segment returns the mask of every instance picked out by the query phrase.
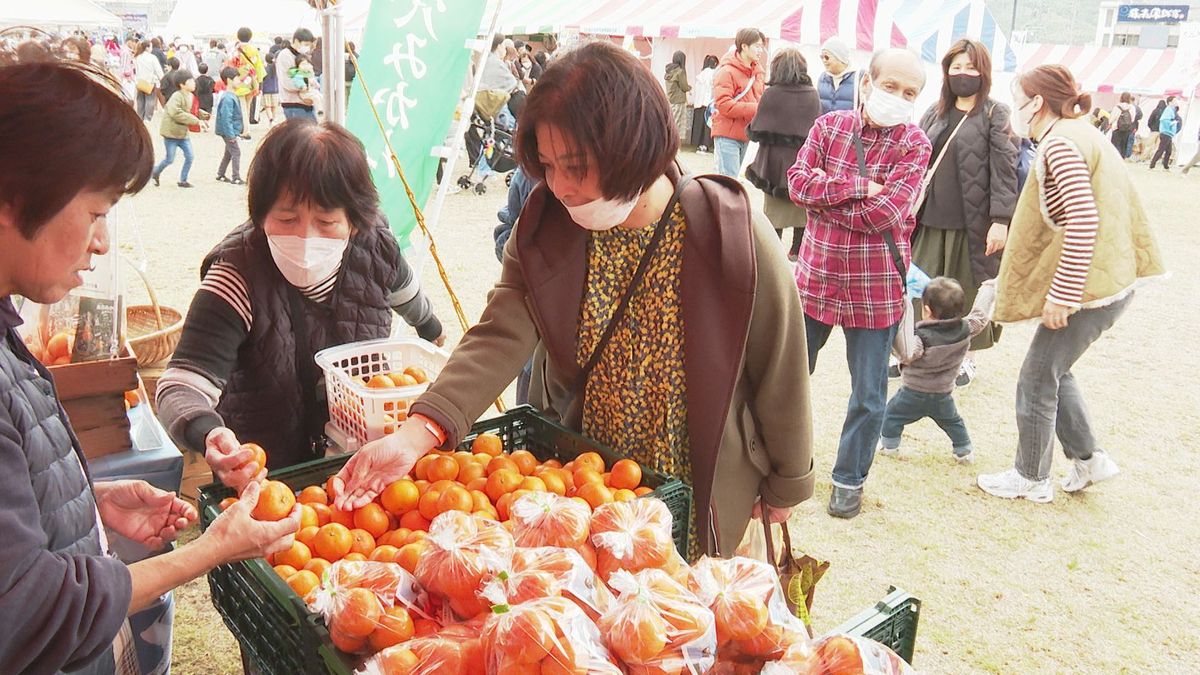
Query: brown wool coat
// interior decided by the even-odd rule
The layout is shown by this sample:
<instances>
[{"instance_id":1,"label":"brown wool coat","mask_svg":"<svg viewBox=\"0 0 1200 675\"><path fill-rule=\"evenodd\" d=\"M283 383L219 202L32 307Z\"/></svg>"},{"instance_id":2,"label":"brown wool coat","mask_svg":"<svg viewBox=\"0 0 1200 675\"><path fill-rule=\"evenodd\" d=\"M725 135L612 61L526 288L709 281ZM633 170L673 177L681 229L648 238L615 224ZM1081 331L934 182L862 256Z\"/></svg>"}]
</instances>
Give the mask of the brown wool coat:
<instances>
[{"instance_id":1,"label":"brown wool coat","mask_svg":"<svg viewBox=\"0 0 1200 675\"><path fill-rule=\"evenodd\" d=\"M813 493L812 430L803 313L796 287L770 224L756 211L752 216L745 192L731 180L708 175L683 189L680 202L687 220L681 276L688 424L701 549L711 554L732 555L749 522L753 503L761 492L769 505L789 508L809 498ZM472 423L515 377L531 354L535 355L530 402L573 429L581 429L580 402L571 403L571 389L580 368L576 360L579 314L587 277L587 232L573 223L562 204L542 184L531 195L505 251L502 273L478 324L467 333L432 387L411 409L438 422L448 433L447 447L455 447ZM677 167L667 173L673 182L680 180Z\"/></svg>"}]
</instances>

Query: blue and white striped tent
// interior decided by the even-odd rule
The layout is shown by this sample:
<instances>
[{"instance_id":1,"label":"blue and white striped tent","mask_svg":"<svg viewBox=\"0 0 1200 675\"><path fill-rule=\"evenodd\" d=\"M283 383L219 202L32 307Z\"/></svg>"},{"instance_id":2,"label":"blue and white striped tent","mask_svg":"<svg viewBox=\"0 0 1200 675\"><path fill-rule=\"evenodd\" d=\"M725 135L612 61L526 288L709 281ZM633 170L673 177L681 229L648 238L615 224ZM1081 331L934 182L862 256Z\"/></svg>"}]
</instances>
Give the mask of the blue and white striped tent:
<instances>
[{"instance_id":1,"label":"blue and white striped tent","mask_svg":"<svg viewBox=\"0 0 1200 675\"><path fill-rule=\"evenodd\" d=\"M1008 37L1002 30L995 17L982 0L953 0L949 2L938 0L897 0L892 13L908 38L909 45L918 51L924 60L937 63L956 40L966 37L978 40L988 48L992 55L994 69L998 71L1013 72L1018 68L1018 59Z\"/></svg>"}]
</instances>

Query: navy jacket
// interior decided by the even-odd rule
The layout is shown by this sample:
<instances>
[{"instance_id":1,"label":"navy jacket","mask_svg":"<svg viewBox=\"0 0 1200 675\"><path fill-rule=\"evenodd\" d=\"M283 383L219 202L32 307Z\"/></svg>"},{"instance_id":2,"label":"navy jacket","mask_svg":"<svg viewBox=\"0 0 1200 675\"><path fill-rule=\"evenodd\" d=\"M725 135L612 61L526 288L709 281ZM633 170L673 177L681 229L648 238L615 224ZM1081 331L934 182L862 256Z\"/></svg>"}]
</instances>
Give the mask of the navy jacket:
<instances>
[{"instance_id":1,"label":"navy jacket","mask_svg":"<svg viewBox=\"0 0 1200 675\"><path fill-rule=\"evenodd\" d=\"M840 84L835 91L832 74L824 72L820 75L817 86L822 108L822 114L838 110L853 110L855 100L855 88L859 75L856 71L851 71L843 77Z\"/></svg>"}]
</instances>

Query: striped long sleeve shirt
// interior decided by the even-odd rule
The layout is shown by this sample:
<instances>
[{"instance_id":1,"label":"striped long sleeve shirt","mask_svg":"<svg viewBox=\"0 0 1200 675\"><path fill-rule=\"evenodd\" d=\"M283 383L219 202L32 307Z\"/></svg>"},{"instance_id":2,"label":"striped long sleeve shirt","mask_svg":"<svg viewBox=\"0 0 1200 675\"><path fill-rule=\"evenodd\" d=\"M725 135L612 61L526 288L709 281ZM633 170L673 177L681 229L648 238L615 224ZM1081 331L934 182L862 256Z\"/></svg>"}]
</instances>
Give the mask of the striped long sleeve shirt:
<instances>
[{"instance_id":1,"label":"striped long sleeve shirt","mask_svg":"<svg viewBox=\"0 0 1200 675\"><path fill-rule=\"evenodd\" d=\"M1099 217L1091 182L1091 176L1085 160L1075 147L1063 139L1055 137L1045 141L1040 155L1044 174L1044 204L1054 225L1064 229L1064 238L1062 251L1047 299L1059 305L1076 308L1080 306L1092 259L1099 222Z\"/></svg>"}]
</instances>

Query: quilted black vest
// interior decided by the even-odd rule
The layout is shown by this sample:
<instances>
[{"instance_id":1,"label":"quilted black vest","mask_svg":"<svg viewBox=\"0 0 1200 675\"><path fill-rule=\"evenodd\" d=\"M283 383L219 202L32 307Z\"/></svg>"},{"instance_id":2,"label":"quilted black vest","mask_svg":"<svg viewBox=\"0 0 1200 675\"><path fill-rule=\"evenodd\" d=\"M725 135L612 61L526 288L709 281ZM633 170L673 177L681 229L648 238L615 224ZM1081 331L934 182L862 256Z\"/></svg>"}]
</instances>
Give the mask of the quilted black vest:
<instances>
[{"instance_id":1,"label":"quilted black vest","mask_svg":"<svg viewBox=\"0 0 1200 675\"><path fill-rule=\"evenodd\" d=\"M202 278L214 261L231 263L246 281L253 312L252 329L239 349L237 361L216 409L241 442L258 442L267 452L269 470L316 459L309 429L322 428L329 419L321 370L313 364L310 377L303 381L296 354L296 325L307 326L309 361L322 349L352 342L386 337L390 332L393 312L386 300L398 274L401 252L394 237L382 219L373 225L353 231L333 293L326 305L300 298L305 313L303 325L292 316L292 289L274 264L264 231L248 222L235 229L205 258L201 271ZM317 393L316 420L305 420L304 387Z\"/></svg>"}]
</instances>

